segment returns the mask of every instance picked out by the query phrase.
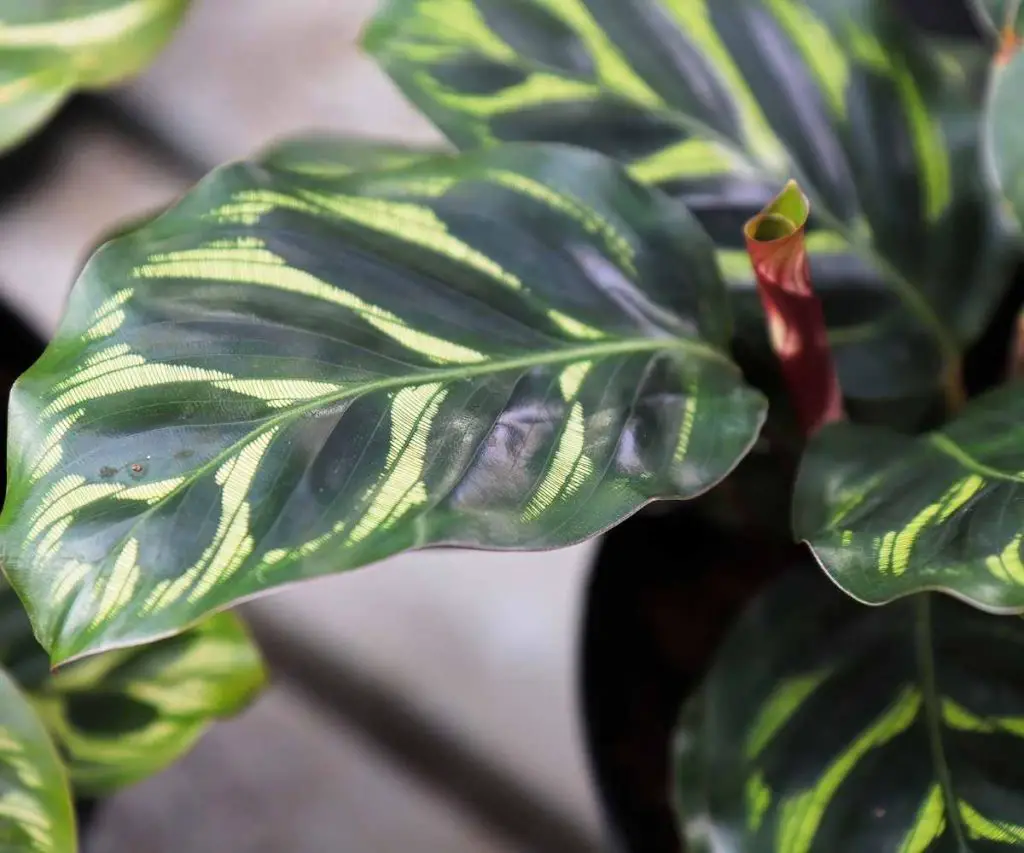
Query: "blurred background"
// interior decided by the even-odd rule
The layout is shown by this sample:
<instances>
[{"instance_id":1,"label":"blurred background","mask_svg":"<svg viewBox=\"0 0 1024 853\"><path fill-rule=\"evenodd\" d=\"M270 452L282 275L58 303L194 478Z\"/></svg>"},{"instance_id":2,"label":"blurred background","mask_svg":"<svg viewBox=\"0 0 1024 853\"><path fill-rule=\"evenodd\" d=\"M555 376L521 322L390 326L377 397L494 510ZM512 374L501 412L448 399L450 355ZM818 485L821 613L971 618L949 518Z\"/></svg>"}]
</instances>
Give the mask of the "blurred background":
<instances>
[{"instance_id":1,"label":"blurred background","mask_svg":"<svg viewBox=\"0 0 1024 853\"><path fill-rule=\"evenodd\" d=\"M216 726L183 763L101 805L85 853L400 851L431 853L601 850L601 833L582 740L577 697L577 636L584 583L593 545L553 553L501 555L448 550L402 556L370 569L292 588L243 607L266 652L273 672L273 686L243 717ZM68 290L89 253L110 231L169 204L207 170L225 161L242 158L280 137L316 129L413 142L439 139L355 44L377 0L246 0L245 15L226 0L195 0L190 16L167 49L144 76L111 94L75 98L38 139L7 162L0 187L0 284L3 299L38 335L48 339L59 321ZM24 357L28 344L12 337L3 342L10 363Z\"/></svg>"}]
</instances>

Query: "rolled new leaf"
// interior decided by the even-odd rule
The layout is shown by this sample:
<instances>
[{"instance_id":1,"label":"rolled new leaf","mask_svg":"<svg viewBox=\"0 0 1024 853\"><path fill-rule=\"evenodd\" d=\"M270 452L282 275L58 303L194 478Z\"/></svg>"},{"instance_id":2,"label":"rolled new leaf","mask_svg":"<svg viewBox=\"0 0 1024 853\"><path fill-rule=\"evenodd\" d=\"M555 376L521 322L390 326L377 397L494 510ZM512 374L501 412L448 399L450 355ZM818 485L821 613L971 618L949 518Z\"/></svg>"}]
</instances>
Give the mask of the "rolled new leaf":
<instances>
[{"instance_id":1,"label":"rolled new leaf","mask_svg":"<svg viewBox=\"0 0 1024 853\"><path fill-rule=\"evenodd\" d=\"M725 477L754 444L767 406L729 358L730 313L710 241L683 205L632 181L617 163L594 153L562 146L514 145L461 155L420 158L396 166L392 150L365 171L351 172L352 150L342 143L335 153L322 141L217 171L177 206L148 226L108 243L85 267L53 344L15 386L11 403L8 492L1 521L3 569L26 604L37 636L56 661L167 636L238 600L294 581L365 565L404 550L445 543L487 548L545 549L573 544L608 528L653 499L697 497Z\"/></svg>"},{"instance_id":2,"label":"rolled new leaf","mask_svg":"<svg viewBox=\"0 0 1024 853\"><path fill-rule=\"evenodd\" d=\"M809 202L794 181L790 181L779 195L760 213L745 224L744 233L768 325L771 344L780 362L794 409L806 433L812 434L825 424L843 417L842 395L827 336L827 331L821 305L813 290L806 251L805 230L809 214Z\"/></svg>"},{"instance_id":3,"label":"rolled new leaf","mask_svg":"<svg viewBox=\"0 0 1024 853\"><path fill-rule=\"evenodd\" d=\"M676 742L676 787L680 826L692 853L739 851L747 853L928 853L949 850L975 853L1024 850L1024 691L1024 622L1019 618L995 618L943 596L921 595L884 608L866 608L844 596L809 566L780 582L752 605L729 636L702 686L684 712Z\"/></svg>"},{"instance_id":4,"label":"rolled new leaf","mask_svg":"<svg viewBox=\"0 0 1024 853\"><path fill-rule=\"evenodd\" d=\"M806 246L814 281L832 327L834 352L845 394L853 401L927 396L943 383L966 347L984 328L1007 283L991 199L981 178L978 135L972 131L979 106L962 73L976 63L944 55L900 14L899 3L887 0L385 0L364 41L402 90L456 145L468 149L505 140L559 141L592 148L622 160L634 176L683 200L714 239L721 268L732 286L740 335L760 338L763 326L741 228L795 174L815 206Z\"/></svg>"}]
</instances>

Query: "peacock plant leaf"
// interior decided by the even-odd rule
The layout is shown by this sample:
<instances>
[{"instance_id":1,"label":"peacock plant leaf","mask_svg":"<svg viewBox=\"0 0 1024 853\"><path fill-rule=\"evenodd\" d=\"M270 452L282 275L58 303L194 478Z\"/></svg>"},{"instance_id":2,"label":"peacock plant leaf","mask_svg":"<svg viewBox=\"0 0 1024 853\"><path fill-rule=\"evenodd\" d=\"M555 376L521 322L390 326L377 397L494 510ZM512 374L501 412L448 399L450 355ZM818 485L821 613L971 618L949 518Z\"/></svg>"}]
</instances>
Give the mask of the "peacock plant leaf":
<instances>
[{"instance_id":1,"label":"peacock plant leaf","mask_svg":"<svg viewBox=\"0 0 1024 853\"><path fill-rule=\"evenodd\" d=\"M236 600L289 582L364 565L405 549L446 543L488 548L544 549L576 543L611 526L655 498L694 498L726 476L753 444L766 413L763 395L747 386L726 352L730 336L728 301L709 240L682 204L633 182L616 162L592 152L560 146L514 145L362 173L316 169L274 165L275 157L218 170L176 207L150 225L101 249L82 272L54 342L15 386L11 402L8 493L0 523L4 569L29 611L36 634L56 661L165 636Z\"/></svg>"},{"instance_id":2,"label":"peacock plant leaf","mask_svg":"<svg viewBox=\"0 0 1024 853\"><path fill-rule=\"evenodd\" d=\"M734 288L742 335L763 338L763 323L743 242L743 226L791 178L797 179L813 204L806 237L812 277L823 303L844 392L853 398L870 399L928 395L954 376L964 346L979 334L1006 282L1001 231L980 175L976 136L979 102L967 97L958 62L950 72L938 51L896 18L891 0L388 0L365 36L365 45L413 102L462 148L506 140L562 141L595 149L625 161L633 176L683 199L717 243L720 266Z\"/></svg>"},{"instance_id":3,"label":"peacock plant leaf","mask_svg":"<svg viewBox=\"0 0 1024 853\"><path fill-rule=\"evenodd\" d=\"M784 578L751 605L724 644L700 690L683 713L676 739L676 794L680 826L693 853L738 849L748 853L924 853L928 851L1008 851L1024 849L1024 812L1019 792L1024 788L1024 690L1024 623L1019 617L995 618L947 597L923 594L884 608L865 608L843 595L816 572L809 569Z\"/></svg>"},{"instance_id":4,"label":"peacock plant leaf","mask_svg":"<svg viewBox=\"0 0 1024 853\"><path fill-rule=\"evenodd\" d=\"M185 754L214 720L236 714L252 700L261 688L265 677L260 655L240 620L232 613L216 614L188 632L134 649L112 651L51 672L45 650L35 641L25 610L9 585L0 585L0 662L19 683L50 732L65 761L76 795L98 798L157 773Z\"/></svg>"},{"instance_id":5,"label":"peacock plant leaf","mask_svg":"<svg viewBox=\"0 0 1024 853\"><path fill-rule=\"evenodd\" d=\"M66 772L42 722L11 676L0 668L0 848L6 853L74 853L78 848L71 794Z\"/></svg>"},{"instance_id":6,"label":"peacock plant leaf","mask_svg":"<svg viewBox=\"0 0 1024 853\"><path fill-rule=\"evenodd\" d=\"M189 0L50 0L46 2L26 2L22 0L0 0L0 152L18 143L44 123L73 92L110 86L142 70L163 46L185 13Z\"/></svg>"},{"instance_id":7,"label":"peacock plant leaf","mask_svg":"<svg viewBox=\"0 0 1024 853\"><path fill-rule=\"evenodd\" d=\"M994 612L1024 612L1024 564L1022 560L1024 513L1024 386L1020 382L1004 386L972 402L961 415L933 433L913 438L880 428L841 424L828 426L812 439L800 467L794 497L793 520L795 534L810 545L821 565L841 588L860 601L877 604L925 590L940 590Z\"/></svg>"}]
</instances>

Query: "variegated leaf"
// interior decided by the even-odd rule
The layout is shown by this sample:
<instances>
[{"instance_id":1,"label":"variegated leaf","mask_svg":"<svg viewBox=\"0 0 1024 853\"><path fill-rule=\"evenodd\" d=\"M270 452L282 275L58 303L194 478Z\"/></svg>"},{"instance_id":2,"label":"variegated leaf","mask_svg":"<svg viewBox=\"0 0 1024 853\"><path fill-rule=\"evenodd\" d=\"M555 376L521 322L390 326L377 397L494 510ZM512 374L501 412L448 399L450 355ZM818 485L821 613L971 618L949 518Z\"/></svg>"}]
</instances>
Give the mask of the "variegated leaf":
<instances>
[{"instance_id":1,"label":"variegated leaf","mask_svg":"<svg viewBox=\"0 0 1024 853\"><path fill-rule=\"evenodd\" d=\"M823 301L845 393L863 399L929 394L983 326L1006 282L999 231L980 177L975 131L979 104L966 98L961 62L948 69L944 57L896 18L891 0L387 0L364 42L412 101L458 145L467 148L502 140L562 141L590 147L623 160L636 178L669 191L686 202L717 243L721 269L736 287L745 333L763 336L763 325L743 244L742 224L767 204L788 178L798 178L814 209L807 235L812 277Z\"/></svg>"},{"instance_id":2,"label":"variegated leaf","mask_svg":"<svg viewBox=\"0 0 1024 853\"><path fill-rule=\"evenodd\" d=\"M56 340L12 392L8 495L1 518L4 568L27 605L37 635L56 660L161 636L237 599L299 579L361 566L402 550L444 543L490 548L538 549L567 545L598 533L653 499L695 497L725 476L752 445L764 417L765 399L746 385L726 353L730 332L727 299L710 242L683 206L630 180L616 163L595 153L558 146L512 146L360 174L280 165L280 157L219 170L166 216L99 251L77 282Z\"/></svg>"},{"instance_id":3,"label":"variegated leaf","mask_svg":"<svg viewBox=\"0 0 1024 853\"><path fill-rule=\"evenodd\" d=\"M8 585L0 584L0 662L24 689L55 740L67 766L75 792L81 796L100 797L159 772L187 752L214 720L236 714L257 694L265 679L259 652L239 619L229 612L215 615L187 633L133 649L113 651L51 672L46 652L35 640L22 604Z\"/></svg>"},{"instance_id":4,"label":"variegated leaf","mask_svg":"<svg viewBox=\"0 0 1024 853\"><path fill-rule=\"evenodd\" d=\"M779 582L752 605L724 644L702 688L685 709L676 738L676 791L680 825L691 853L943 853L989 853L1024 849L1024 624L1019 617L993 617L946 597L923 594L883 608L866 608L850 600L809 567Z\"/></svg>"},{"instance_id":5,"label":"variegated leaf","mask_svg":"<svg viewBox=\"0 0 1024 853\"><path fill-rule=\"evenodd\" d=\"M19 0L0 0L0 150L13 146L44 123L73 91L110 86L141 70L162 47L186 11L187 0Z\"/></svg>"},{"instance_id":6,"label":"variegated leaf","mask_svg":"<svg viewBox=\"0 0 1024 853\"><path fill-rule=\"evenodd\" d=\"M994 612L1024 612L1024 386L1015 382L972 402L961 416L934 432L917 439L878 428L841 424L827 427L811 441L799 472L794 499L794 528L798 537L808 541L821 564L839 586L861 601L879 604L921 590L943 590Z\"/></svg>"},{"instance_id":7,"label":"variegated leaf","mask_svg":"<svg viewBox=\"0 0 1024 853\"><path fill-rule=\"evenodd\" d=\"M10 675L0 668L0 849L6 853L73 853L78 849L71 795L65 770L43 724Z\"/></svg>"}]
</instances>

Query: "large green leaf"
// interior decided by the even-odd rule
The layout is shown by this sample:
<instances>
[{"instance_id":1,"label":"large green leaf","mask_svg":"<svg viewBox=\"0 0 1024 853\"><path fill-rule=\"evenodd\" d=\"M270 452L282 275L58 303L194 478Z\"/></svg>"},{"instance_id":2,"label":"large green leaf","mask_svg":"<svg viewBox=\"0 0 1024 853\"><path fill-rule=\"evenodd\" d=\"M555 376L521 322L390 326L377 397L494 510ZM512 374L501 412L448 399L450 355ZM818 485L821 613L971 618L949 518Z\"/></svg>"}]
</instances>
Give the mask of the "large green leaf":
<instances>
[{"instance_id":1,"label":"large green leaf","mask_svg":"<svg viewBox=\"0 0 1024 853\"><path fill-rule=\"evenodd\" d=\"M881 603L921 590L942 590L994 611L1024 611L1024 564L1021 557L1024 532L1024 386L1015 382L972 402L962 415L931 434L914 438L877 428L841 424L827 427L812 439L801 465L794 498L794 530L798 537L808 542L824 568L843 589L864 602Z\"/></svg>"},{"instance_id":2,"label":"large green leaf","mask_svg":"<svg viewBox=\"0 0 1024 853\"><path fill-rule=\"evenodd\" d=\"M27 605L38 637L57 659L153 639L237 599L284 583L359 566L405 549L444 543L490 548L540 549L568 545L600 532L654 498L693 498L724 478L755 441L766 407L725 354L730 333L727 300L709 240L682 205L630 181L616 163L596 154L563 146L512 146L363 174L273 165L276 159L219 170L165 217L99 251L77 282L56 340L14 389L11 404L8 496L1 519L4 568Z\"/></svg>"},{"instance_id":3,"label":"large green leaf","mask_svg":"<svg viewBox=\"0 0 1024 853\"><path fill-rule=\"evenodd\" d=\"M751 316L750 334L763 333L749 263L743 251L743 223L768 203L789 177L798 179L812 201L808 236L812 278L825 306L845 392L857 398L921 395L937 387L944 365L956 365L965 342L979 334L1005 282L992 208L980 179L976 139L978 101L965 100L961 64L947 70L944 60L894 17L888 0L389 0L364 39L367 46L415 104L458 145L467 148L500 140L564 141L596 149L627 162L633 175L684 199L716 241L722 269L740 292L741 317Z\"/></svg>"},{"instance_id":4,"label":"large green leaf","mask_svg":"<svg viewBox=\"0 0 1024 853\"><path fill-rule=\"evenodd\" d=\"M0 849L6 853L74 853L77 847L74 815L70 791L65 770L45 729L32 707L7 673L0 669Z\"/></svg>"},{"instance_id":5,"label":"large green leaf","mask_svg":"<svg viewBox=\"0 0 1024 853\"><path fill-rule=\"evenodd\" d=\"M46 652L35 640L24 609L9 585L0 585L0 661L28 694L56 742L66 762L75 791L78 795L101 796L155 774L182 756L215 719L236 714L255 696L264 682L264 672L258 651L239 619L229 612L215 615L184 634L133 649L115 651L73 664L51 673Z\"/></svg>"},{"instance_id":6,"label":"large green leaf","mask_svg":"<svg viewBox=\"0 0 1024 853\"><path fill-rule=\"evenodd\" d=\"M189 0L19 0L0 0L0 151L17 143L47 120L73 91L110 86L141 70L163 46L185 12Z\"/></svg>"},{"instance_id":7,"label":"large green leaf","mask_svg":"<svg viewBox=\"0 0 1024 853\"><path fill-rule=\"evenodd\" d=\"M867 853L986 853L1024 848L1024 624L1019 617L992 617L944 596L920 595L883 608L866 608L847 598L812 569L787 577L755 602L728 637L703 686L684 712L676 741L676 786L681 828L689 838L691 853Z\"/></svg>"}]
</instances>

